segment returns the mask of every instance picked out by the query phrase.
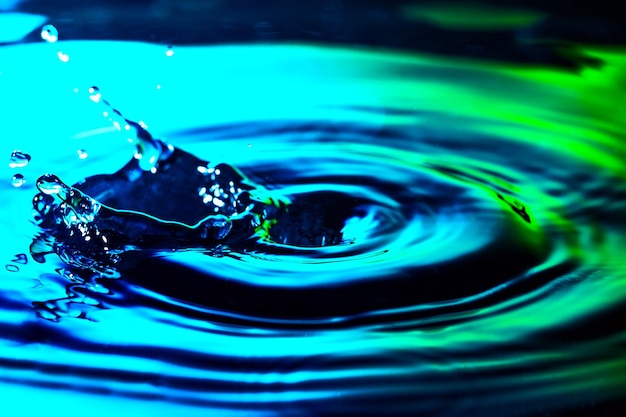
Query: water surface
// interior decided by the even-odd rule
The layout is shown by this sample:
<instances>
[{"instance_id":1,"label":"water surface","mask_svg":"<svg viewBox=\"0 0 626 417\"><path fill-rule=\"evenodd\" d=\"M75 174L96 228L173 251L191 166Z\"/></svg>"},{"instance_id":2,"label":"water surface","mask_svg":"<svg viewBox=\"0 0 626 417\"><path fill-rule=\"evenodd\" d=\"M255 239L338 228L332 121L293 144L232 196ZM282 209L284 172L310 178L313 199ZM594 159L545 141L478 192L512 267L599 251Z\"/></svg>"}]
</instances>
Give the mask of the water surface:
<instances>
[{"instance_id":1,"label":"water surface","mask_svg":"<svg viewBox=\"0 0 626 417\"><path fill-rule=\"evenodd\" d=\"M24 406L42 412L64 399L99 416L112 400L129 410L159 410L187 415L304 415L369 412L416 415L544 415L548 412L591 413L622 395L625 379L623 314L626 276L622 255L625 245L626 180L623 109L615 104L624 87L624 60L618 51L591 49L583 51L605 64L576 71L308 45L176 47L173 54L161 45L87 41L2 47L0 80L4 165L2 254L5 266L0 279L0 380L3 396L16 403L35 396L43 401ZM136 150L88 96L93 85L130 120L143 122L151 133L215 169L220 163L237 169L264 194L284 202L289 209L273 216L275 222L245 242L184 245L130 251L110 276L66 265L53 253L40 264L31 257L30 245L41 232L33 223L32 204L37 178L48 172L77 187L84 178L115 173L131 160ZM198 189L201 172L191 175L152 174L155 186L125 194L121 187L99 197L103 204L125 204L161 219L193 222L187 208L204 198ZM16 149L31 156L27 164L7 164ZM26 181L16 188L16 173Z\"/></svg>"}]
</instances>

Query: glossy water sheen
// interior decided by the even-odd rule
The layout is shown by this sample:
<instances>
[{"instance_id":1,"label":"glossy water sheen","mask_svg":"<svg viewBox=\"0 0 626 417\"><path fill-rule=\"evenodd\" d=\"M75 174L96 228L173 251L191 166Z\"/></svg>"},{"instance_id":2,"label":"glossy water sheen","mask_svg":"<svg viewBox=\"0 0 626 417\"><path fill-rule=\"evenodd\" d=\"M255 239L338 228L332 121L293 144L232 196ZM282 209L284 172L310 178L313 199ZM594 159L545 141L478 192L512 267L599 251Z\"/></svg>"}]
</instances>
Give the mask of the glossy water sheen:
<instances>
[{"instance_id":1,"label":"glossy water sheen","mask_svg":"<svg viewBox=\"0 0 626 417\"><path fill-rule=\"evenodd\" d=\"M619 52L587 51L606 65L576 73L418 56L305 46L178 47L171 49L145 44L67 41L62 48L73 60L61 63L48 44L1 48L0 105L5 139L0 147L8 159L16 148L33 157L19 172L26 181L17 189L11 181L18 168L3 167L2 271L0 286L0 397L31 411L80 409L91 415L108 415L112 401L137 415L310 415L346 412L421 415L541 415L555 410L588 411L622 395L626 380L623 315L626 292L625 244L626 182L623 106L616 105L625 85L625 63ZM85 211L66 211L54 230L100 218L99 206L145 213L136 223L118 224L132 238L106 267L71 268L52 253L35 262L45 245L71 243L63 233L43 234L33 223L31 201L38 186L45 194L66 196L56 202L90 202ZM178 235L161 246L140 237L161 219L189 227L212 213L214 199L204 200L219 163L222 168L235 167L265 203L278 202L288 208L262 213L265 226L248 229L250 240L185 240ZM99 174L113 174L144 149L125 142L129 135L104 113L103 97L130 120L139 122L189 157L178 172L135 161L135 188L112 187L94 200L86 197L94 178L72 189L51 185L50 172L69 185Z\"/></svg>"}]
</instances>

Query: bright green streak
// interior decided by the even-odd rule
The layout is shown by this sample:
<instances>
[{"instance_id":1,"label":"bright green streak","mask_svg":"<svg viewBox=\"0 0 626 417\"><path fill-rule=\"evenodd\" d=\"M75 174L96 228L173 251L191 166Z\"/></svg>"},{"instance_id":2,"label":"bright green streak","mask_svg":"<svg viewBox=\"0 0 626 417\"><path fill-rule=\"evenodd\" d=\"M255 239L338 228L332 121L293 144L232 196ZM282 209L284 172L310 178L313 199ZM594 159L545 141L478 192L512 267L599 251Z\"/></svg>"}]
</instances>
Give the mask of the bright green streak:
<instances>
[{"instance_id":1,"label":"bright green streak","mask_svg":"<svg viewBox=\"0 0 626 417\"><path fill-rule=\"evenodd\" d=\"M515 9L504 6L492 6L464 3L451 4L447 2L443 4L434 3L428 4L403 6L402 11L406 18L420 22L426 22L447 29L475 30L473 31L487 30L510 29L532 25L544 17L544 13L521 9Z\"/></svg>"}]
</instances>

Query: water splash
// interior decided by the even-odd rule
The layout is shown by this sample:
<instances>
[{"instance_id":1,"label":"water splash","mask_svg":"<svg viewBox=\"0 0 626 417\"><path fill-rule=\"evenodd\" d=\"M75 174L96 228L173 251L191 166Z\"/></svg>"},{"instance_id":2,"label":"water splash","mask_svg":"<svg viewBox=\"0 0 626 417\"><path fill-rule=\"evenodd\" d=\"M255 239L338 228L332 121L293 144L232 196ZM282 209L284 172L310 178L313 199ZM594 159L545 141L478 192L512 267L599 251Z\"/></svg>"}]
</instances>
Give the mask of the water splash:
<instances>
[{"instance_id":1,"label":"water splash","mask_svg":"<svg viewBox=\"0 0 626 417\"><path fill-rule=\"evenodd\" d=\"M88 91L90 100L104 108L102 112L103 117L107 118L118 131L129 134L126 136L128 142L135 145L136 149L134 156L139 162L139 167L143 170L156 174L160 163L165 163L174 150L173 146L160 139L153 138L151 134L148 132L147 127L143 122L136 122L126 119L119 110L111 106L109 102L102 98L102 94L97 86L91 86Z\"/></svg>"}]
</instances>

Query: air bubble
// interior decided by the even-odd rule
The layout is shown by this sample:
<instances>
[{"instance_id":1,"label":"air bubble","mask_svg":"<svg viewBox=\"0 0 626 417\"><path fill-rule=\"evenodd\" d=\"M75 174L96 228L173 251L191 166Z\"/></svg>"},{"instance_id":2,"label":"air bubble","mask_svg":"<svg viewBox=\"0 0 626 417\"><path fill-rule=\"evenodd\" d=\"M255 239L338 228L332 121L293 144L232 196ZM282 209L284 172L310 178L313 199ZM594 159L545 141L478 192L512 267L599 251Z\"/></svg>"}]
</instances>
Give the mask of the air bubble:
<instances>
[{"instance_id":1,"label":"air bubble","mask_svg":"<svg viewBox=\"0 0 626 417\"><path fill-rule=\"evenodd\" d=\"M9 167L12 168L21 168L27 166L31 159L31 156L18 150L16 150L12 152L9 163Z\"/></svg>"},{"instance_id":2,"label":"air bubble","mask_svg":"<svg viewBox=\"0 0 626 417\"><path fill-rule=\"evenodd\" d=\"M88 153L84 150L82 149L78 149L77 152L78 157L82 160L86 159L88 157Z\"/></svg>"},{"instance_id":3,"label":"air bubble","mask_svg":"<svg viewBox=\"0 0 626 417\"><path fill-rule=\"evenodd\" d=\"M58 30L52 25L46 25L42 27L41 35L42 39L48 42L49 43L53 43L57 42L58 38Z\"/></svg>"},{"instance_id":4,"label":"air bubble","mask_svg":"<svg viewBox=\"0 0 626 417\"><path fill-rule=\"evenodd\" d=\"M22 187L25 183L26 182L23 175L21 174L15 174L12 178L11 184L15 187L17 188Z\"/></svg>"}]
</instances>

